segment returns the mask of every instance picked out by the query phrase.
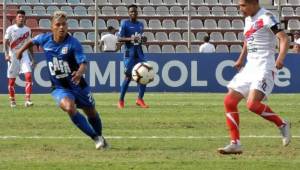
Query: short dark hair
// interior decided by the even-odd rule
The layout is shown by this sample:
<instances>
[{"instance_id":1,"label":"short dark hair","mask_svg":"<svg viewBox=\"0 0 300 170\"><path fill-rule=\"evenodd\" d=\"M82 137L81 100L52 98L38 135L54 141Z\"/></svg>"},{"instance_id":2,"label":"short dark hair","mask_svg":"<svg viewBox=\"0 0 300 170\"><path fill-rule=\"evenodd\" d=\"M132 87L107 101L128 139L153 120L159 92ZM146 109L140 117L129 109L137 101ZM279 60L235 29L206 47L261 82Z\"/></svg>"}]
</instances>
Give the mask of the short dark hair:
<instances>
[{"instance_id":1,"label":"short dark hair","mask_svg":"<svg viewBox=\"0 0 300 170\"><path fill-rule=\"evenodd\" d=\"M204 42L209 42L210 41L210 37L208 36L204 36L204 39L203 37Z\"/></svg>"},{"instance_id":2,"label":"short dark hair","mask_svg":"<svg viewBox=\"0 0 300 170\"><path fill-rule=\"evenodd\" d=\"M107 29L109 31L111 31L115 29L113 26L108 26Z\"/></svg>"},{"instance_id":3,"label":"short dark hair","mask_svg":"<svg viewBox=\"0 0 300 170\"><path fill-rule=\"evenodd\" d=\"M129 5L127 8L128 10L133 7L133 8L137 8L137 5L133 4Z\"/></svg>"},{"instance_id":4,"label":"short dark hair","mask_svg":"<svg viewBox=\"0 0 300 170\"><path fill-rule=\"evenodd\" d=\"M18 14L20 14L25 15L25 11L23 10L19 10L16 12L18 16Z\"/></svg>"}]
</instances>

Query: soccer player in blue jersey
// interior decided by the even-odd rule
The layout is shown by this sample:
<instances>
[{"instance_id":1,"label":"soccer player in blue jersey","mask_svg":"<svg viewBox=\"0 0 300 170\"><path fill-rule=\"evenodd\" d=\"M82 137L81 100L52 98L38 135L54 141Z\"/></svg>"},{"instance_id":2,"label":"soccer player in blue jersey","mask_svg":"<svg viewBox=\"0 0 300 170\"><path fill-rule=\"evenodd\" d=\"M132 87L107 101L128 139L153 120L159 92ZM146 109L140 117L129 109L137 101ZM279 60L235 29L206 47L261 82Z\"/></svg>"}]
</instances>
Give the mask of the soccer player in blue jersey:
<instances>
[{"instance_id":1,"label":"soccer player in blue jersey","mask_svg":"<svg viewBox=\"0 0 300 170\"><path fill-rule=\"evenodd\" d=\"M129 6L128 7L128 12L130 19L124 20L121 23L119 34L119 42L125 42L124 62L125 70L125 78L122 84L120 96L118 104L118 108L123 109L125 104L124 101L125 94L128 88L130 82L132 78L131 73L134 66L136 64L140 62L144 62L147 60L146 59L142 50L142 43L147 41L147 39L143 34L144 24L138 21L137 20L138 13L136 5L131 5ZM146 88L146 85L138 84L139 93L138 97L136 101L136 104L142 108L148 108L149 106L145 103L143 99Z\"/></svg>"},{"instance_id":2,"label":"soccer player in blue jersey","mask_svg":"<svg viewBox=\"0 0 300 170\"><path fill-rule=\"evenodd\" d=\"M18 59L21 59L23 51L32 46L37 45L43 48L47 63L50 78L53 90L51 94L62 110L68 113L73 123L83 132L95 141L96 149L103 149L108 147L108 145L102 134L102 124L98 113L95 108L95 102L89 86L82 76L86 70L87 64L86 57L83 53L82 47L79 41L67 33L68 29L67 20L67 14L62 11L56 11L53 15L51 23L51 33L46 33L38 35L22 47L16 54ZM82 109L87 116L88 120L77 110L77 107Z\"/></svg>"}]
</instances>

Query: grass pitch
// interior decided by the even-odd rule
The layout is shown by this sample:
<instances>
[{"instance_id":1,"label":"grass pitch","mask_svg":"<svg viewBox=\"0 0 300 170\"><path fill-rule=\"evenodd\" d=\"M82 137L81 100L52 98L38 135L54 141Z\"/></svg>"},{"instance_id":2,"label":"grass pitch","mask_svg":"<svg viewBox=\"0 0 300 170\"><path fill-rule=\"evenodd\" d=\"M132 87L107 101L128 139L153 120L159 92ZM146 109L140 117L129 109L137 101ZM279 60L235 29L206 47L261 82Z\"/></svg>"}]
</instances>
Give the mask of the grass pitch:
<instances>
[{"instance_id":1,"label":"grass pitch","mask_svg":"<svg viewBox=\"0 0 300 170\"><path fill-rule=\"evenodd\" d=\"M39 169L47 170L74 169L84 170L101 169L117 170L126 169L143 170L166 169L175 170L173 169L234 170L279 170L283 169L294 170L300 168L300 95L283 94L273 94L268 103L274 111L292 122L292 133L294 137L290 146L282 147L278 129L274 125L247 111L244 102L239 105L241 128L241 141L245 152L241 155L226 156L217 154L216 149L229 143L228 133L226 128L223 107L223 100L224 94L198 93L147 93L144 100L150 105L150 109L141 109L135 106L135 93L127 93L125 109L121 110L117 109L118 93L95 94L97 109L101 114L104 127L103 132L111 146L110 150L100 151L94 149L94 143L84 135L72 124L67 115L56 106L50 95L33 95L32 99L35 105L31 108L25 108L22 94L17 96L17 108L10 109L6 95L0 95L0 169L6 170Z\"/></svg>"}]
</instances>

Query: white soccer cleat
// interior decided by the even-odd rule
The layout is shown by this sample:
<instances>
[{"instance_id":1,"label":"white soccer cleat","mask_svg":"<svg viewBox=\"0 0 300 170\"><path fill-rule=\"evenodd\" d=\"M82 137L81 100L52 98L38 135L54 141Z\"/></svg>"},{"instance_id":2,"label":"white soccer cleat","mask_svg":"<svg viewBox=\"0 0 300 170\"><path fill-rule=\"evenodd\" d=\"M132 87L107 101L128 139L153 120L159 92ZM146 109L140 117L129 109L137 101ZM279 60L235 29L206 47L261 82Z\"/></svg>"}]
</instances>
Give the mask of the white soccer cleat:
<instances>
[{"instance_id":1,"label":"white soccer cleat","mask_svg":"<svg viewBox=\"0 0 300 170\"><path fill-rule=\"evenodd\" d=\"M219 148L218 151L220 154L242 154L242 150L241 145L237 144L230 144L228 145L223 148Z\"/></svg>"},{"instance_id":2,"label":"white soccer cleat","mask_svg":"<svg viewBox=\"0 0 300 170\"><path fill-rule=\"evenodd\" d=\"M285 121L285 124L281 127L279 128L280 132L280 133L282 136L282 142L283 146L288 146L291 141L290 125L291 124L287 121Z\"/></svg>"},{"instance_id":3,"label":"white soccer cleat","mask_svg":"<svg viewBox=\"0 0 300 170\"><path fill-rule=\"evenodd\" d=\"M95 138L94 137L95 145L95 146L97 150L102 149L108 149L109 147L109 146L107 142L103 136L99 136Z\"/></svg>"},{"instance_id":4,"label":"white soccer cleat","mask_svg":"<svg viewBox=\"0 0 300 170\"><path fill-rule=\"evenodd\" d=\"M33 102L32 102L28 100L29 101L25 101L24 105L25 107L29 107L33 106Z\"/></svg>"},{"instance_id":5,"label":"white soccer cleat","mask_svg":"<svg viewBox=\"0 0 300 170\"><path fill-rule=\"evenodd\" d=\"M11 101L10 104L10 105L11 108L15 108L16 106L16 102L15 101Z\"/></svg>"}]
</instances>

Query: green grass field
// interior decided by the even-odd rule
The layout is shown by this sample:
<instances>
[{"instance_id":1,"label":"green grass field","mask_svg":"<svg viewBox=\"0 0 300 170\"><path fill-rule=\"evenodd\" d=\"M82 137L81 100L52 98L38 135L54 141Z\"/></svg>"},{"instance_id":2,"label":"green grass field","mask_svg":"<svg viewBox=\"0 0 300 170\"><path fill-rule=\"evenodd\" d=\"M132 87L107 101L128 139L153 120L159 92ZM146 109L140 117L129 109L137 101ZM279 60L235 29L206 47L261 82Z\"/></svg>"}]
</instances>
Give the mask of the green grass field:
<instances>
[{"instance_id":1,"label":"green grass field","mask_svg":"<svg viewBox=\"0 0 300 170\"><path fill-rule=\"evenodd\" d=\"M242 155L225 156L217 154L216 149L229 143L228 133L226 128L223 110L223 94L199 93L147 93L145 99L152 108L146 109L140 109L135 106L135 93L129 93L126 97L126 108L122 110L117 109L118 94L113 93L95 95L97 109L101 114L104 125L104 133L112 147L108 150L103 151L95 150L93 141L86 137L72 124L67 115L56 106L50 95L33 95L32 99L35 105L32 109L23 107L22 95L17 96L17 108L11 109L8 104L7 95L0 95L0 169L6 170L35 169L54 170L65 169L102 169L116 170L127 169L142 170L147 169L151 170L162 169L190 169L217 170L221 169L240 170L278 170L282 169L295 170L300 168L300 94L289 95L273 94L268 104L281 115L292 122L292 133L294 138L290 146L282 147L278 129L272 124L246 110L244 101L240 104L241 138L244 151Z\"/></svg>"}]
</instances>

